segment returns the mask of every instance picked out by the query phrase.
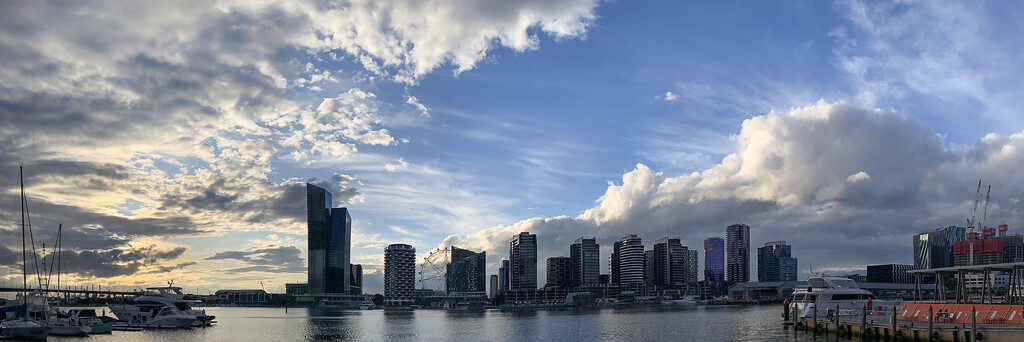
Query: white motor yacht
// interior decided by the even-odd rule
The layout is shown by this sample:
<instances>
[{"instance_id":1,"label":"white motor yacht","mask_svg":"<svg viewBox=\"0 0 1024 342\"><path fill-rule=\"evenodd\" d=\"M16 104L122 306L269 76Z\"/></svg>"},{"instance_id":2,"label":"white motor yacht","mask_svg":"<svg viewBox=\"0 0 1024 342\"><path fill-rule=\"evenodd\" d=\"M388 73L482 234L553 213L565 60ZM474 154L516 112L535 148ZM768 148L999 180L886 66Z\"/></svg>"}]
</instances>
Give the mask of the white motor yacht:
<instances>
[{"instance_id":1,"label":"white motor yacht","mask_svg":"<svg viewBox=\"0 0 1024 342\"><path fill-rule=\"evenodd\" d=\"M194 316L183 313L173 306L169 305L161 306L156 306L149 304L139 305L129 304L127 305L110 306L111 310L119 320L129 327L158 328L188 328L192 326L196 319Z\"/></svg>"},{"instance_id":2,"label":"white motor yacht","mask_svg":"<svg viewBox=\"0 0 1024 342\"><path fill-rule=\"evenodd\" d=\"M177 312L194 317L193 326L208 326L214 323L215 316L206 314L205 310L194 310L191 305L201 303L201 300L183 294L180 287L166 286L168 287L155 287L147 288L143 294L133 300L131 305L139 307L144 311L150 311L167 306L173 306ZM119 319L124 320L114 307L110 308Z\"/></svg>"},{"instance_id":3,"label":"white motor yacht","mask_svg":"<svg viewBox=\"0 0 1024 342\"><path fill-rule=\"evenodd\" d=\"M97 315L95 309L72 309L67 312L72 321L78 321L81 325L90 327L89 328L88 334L102 334L111 333L114 326L113 318L106 317L107 321Z\"/></svg>"},{"instance_id":4,"label":"white motor yacht","mask_svg":"<svg viewBox=\"0 0 1024 342\"><path fill-rule=\"evenodd\" d=\"M863 309L870 304L872 308L882 307L886 308L902 303L895 301L883 301L878 299L869 291L860 288L854 280L846 278L830 277L814 277L808 279L808 286L804 288L797 288L794 292L790 304L789 310L796 309L797 317L804 318L812 317L816 307L819 317L829 317L834 313L838 305L839 313L859 314Z\"/></svg>"}]
</instances>

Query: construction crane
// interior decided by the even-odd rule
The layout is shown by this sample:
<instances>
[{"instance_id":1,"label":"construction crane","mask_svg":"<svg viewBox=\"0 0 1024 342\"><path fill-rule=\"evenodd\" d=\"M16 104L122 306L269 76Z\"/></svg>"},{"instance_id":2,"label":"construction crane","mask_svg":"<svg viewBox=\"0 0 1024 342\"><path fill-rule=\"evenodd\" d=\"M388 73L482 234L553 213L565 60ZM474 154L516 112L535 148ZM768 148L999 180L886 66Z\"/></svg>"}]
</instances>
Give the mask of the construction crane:
<instances>
[{"instance_id":1,"label":"construction crane","mask_svg":"<svg viewBox=\"0 0 1024 342\"><path fill-rule=\"evenodd\" d=\"M260 281L261 288L265 293L265 287L263 281Z\"/></svg>"},{"instance_id":2,"label":"construction crane","mask_svg":"<svg viewBox=\"0 0 1024 342\"><path fill-rule=\"evenodd\" d=\"M979 179L975 197L974 198L974 204L971 211L971 215L968 221L968 233L973 233L975 228L976 212L978 208L980 197L980 189L982 185L982 181L983 180Z\"/></svg>"},{"instance_id":3,"label":"construction crane","mask_svg":"<svg viewBox=\"0 0 1024 342\"><path fill-rule=\"evenodd\" d=\"M980 228L983 230L985 229L985 225L987 218L987 212L990 200L991 186L991 184L988 188L986 193L984 206L983 213L983 218L981 222Z\"/></svg>"}]
</instances>

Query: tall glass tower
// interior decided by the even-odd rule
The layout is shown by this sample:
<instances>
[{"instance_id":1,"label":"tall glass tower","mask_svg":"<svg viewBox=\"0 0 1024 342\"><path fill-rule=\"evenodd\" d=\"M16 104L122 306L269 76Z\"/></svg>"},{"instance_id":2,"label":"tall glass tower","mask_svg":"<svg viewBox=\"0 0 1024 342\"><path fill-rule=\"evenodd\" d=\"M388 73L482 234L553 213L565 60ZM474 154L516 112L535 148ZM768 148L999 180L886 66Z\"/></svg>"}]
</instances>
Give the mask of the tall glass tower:
<instances>
[{"instance_id":1,"label":"tall glass tower","mask_svg":"<svg viewBox=\"0 0 1024 342\"><path fill-rule=\"evenodd\" d=\"M596 242L596 238L585 239L581 237L574 242L570 247L571 271L571 276L570 287L574 288L587 285L599 285L599 268L600 264L599 255L599 246Z\"/></svg>"},{"instance_id":2,"label":"tall glass tower","mask_svg":"<svg viewBox=\"0 0 1024 342\"><path fill-rule=\"evenodd\" d=\"M749 282L750 260L749 256L750 244L750 239L749 226L742 224L735 224L727 227L726 232L727 270L726 279L730 282Z\"/></svg>"},{"instance_id":3,"label":"tall glass tower","mask_svg":"<svg viewBox=\"0 0 1024 342\"><path fill-rule=\"evenodd\" d=\"M332 195L326 189L307 183L307 191L308 267L307 274L310 294L348 294L351 280L350 257L351 225L351 218L346 208L332 208Z\"/></svg>"},{"instance_id":4,"label":"tall glass tower","mask_svg":"<svg viewBox=\"0 0 1024 342\"><path fill-rule=\"evenodd\" d=\"M535 234L531 234L526 231L514 236L510 242L510 289L536 289L538 285L537 278L537 267L538 263L537 254L537 238Z\"/></svg>"},{"instance_id":5,"label":"tall glass tower","mask_svg":"<svg viewBox=\"0 0 1024 342\"><path fill-rule=\"evenodd\" d=\"M712 237L704 240L704 255L705 259L704 278L707 281L724 281L725 272L724 267L725 263L724 258L725 258L724 239L716 237Z\"/></svg>"}]
</instances>

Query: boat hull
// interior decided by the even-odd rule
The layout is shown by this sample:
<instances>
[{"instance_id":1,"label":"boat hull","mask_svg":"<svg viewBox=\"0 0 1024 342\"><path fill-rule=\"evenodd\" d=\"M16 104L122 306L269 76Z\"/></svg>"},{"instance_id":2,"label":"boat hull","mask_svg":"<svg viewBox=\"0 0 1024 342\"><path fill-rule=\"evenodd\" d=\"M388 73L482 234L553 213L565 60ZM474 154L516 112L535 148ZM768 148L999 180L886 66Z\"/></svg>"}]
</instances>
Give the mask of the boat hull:
<instances>
[{"instance_id":1,"label":"boat hull","mask_svg":"<svg viewBox=\"0 0 1024 342\"><path fill-rule=\"evenodd\" d=\"M5 322L0 324L0 339L29 340L38 341L47 339L49 328L45 326L31 322L19 322L11 323Z\"/></svg>"}]
</instances>

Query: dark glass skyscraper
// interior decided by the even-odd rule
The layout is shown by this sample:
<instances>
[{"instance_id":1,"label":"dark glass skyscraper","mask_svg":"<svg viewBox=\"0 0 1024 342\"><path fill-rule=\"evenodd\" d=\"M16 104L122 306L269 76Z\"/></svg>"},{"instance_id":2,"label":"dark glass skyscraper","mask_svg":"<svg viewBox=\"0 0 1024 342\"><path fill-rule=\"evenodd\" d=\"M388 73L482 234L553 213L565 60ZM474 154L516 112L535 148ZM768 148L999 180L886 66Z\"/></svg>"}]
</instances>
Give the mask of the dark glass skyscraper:
<instances>
[{"instance_id":1,"label":"dark glass skyscraper","mask_svg":"<svg viewBox=\"0 0 1024 342\"><path fill-rule=\"evenodd\" d=\"M448 293L453 292L486 292L486 252L476 252L452 246L450 255L451 259L446 270L446 289Z\"/></svg>"},{"instance_id":2,"label":"dark glass skyscraper","mask_svg":"<svg viewBox=\"0 0 1024 342\"><path fill-rule=\"evenodd\" d=\"M797 260L791 256L791 246L782 241L767 242L763 247L758 248L758 282L781 281L796 281L796 276Z\"/></svg>"},{"instance_id":3,"label":"dark glass skyscraper","mask_svg":"<svg viewBox=\"0 0 1024 342\"><path fill-rule=\"evenodd\" d=\"M727 227L726 234L727 268L726 280L730 282L749 282L749 276L750 264L749 257L750 243L749 226L742 224L735 224Z\"/></svg>"},{"instance_id":4,"label":"dark glass skyscraper","mask_svg":"<svg viewBox=\"0 0 1024 342\"><path fill-rule=\"evenodd\" d=\"M724 268L725 262L725 254L724 241L722 238L713 237L704 240L704 255L705 259L704 278L707 281L724 281L725 272Z\"/></svg>"},{"instance_id":5,"label":"dark glass skyscraper","mask_svg":"<svg viewBox=\"0 0 1024 342\"><path fill-rule=\"evenodd\" d=\"M571 271L570 287L574 288L586 285L590 286L599 284L599 246L596 242L595 238L586 239L581 237L574 242L570 247Z\"/></svg>"},{"instance_id":6,"label":"dark glass skyscraper","mask_svg":"<svg viewBox=\"0 0 1024 342\"><path fill-rule=\"evenodd\" d=\"M310 294L321 294L325 293L340 294L349 294L352 281L352 270L350 264L351 218L346 208L332 208L332 195L325 189L307 183L308 268L307 273Z\"/></svg>"},{"instance_id":7,"label":"dark glass skyscraper","mask_svg":"<svg viewBox=\"0 0 1024 342\"><path fill-rule=\"evenodd\" d=\"M538 285L537 282L537 238L535 234L531 234L526 231L514 236L510 242L510 289L536 289Z\"/></svg>"},{"instance_id":8,"label":"dark glass skyscraper","mask_svg":"<svg viewBox=\"0 0 1024 342\"><path fill-rule=\"evenodd\" d=\"M966 227L950 226L949 227L941 228L934 231L918 234L913 237L914 259L914 266L921 269L948 267L954 266L954 242L965 241Z\"/></svg>"},{"instance_id":9,"label":"dark glass skyscraper","mask_svg":"<svg viewBox=\"0 0 1024 342\"><path fill-rule=\"evenodd\" d=\"M650 278L652 279L654 285L669 287L681 286L692 280L688 278L688 270L689 252L687 247L681 245L680 238L670 238L666 237L656 241L653 251L653 267L649 268L653 273Z\"/></svg>"}]
</instances>

